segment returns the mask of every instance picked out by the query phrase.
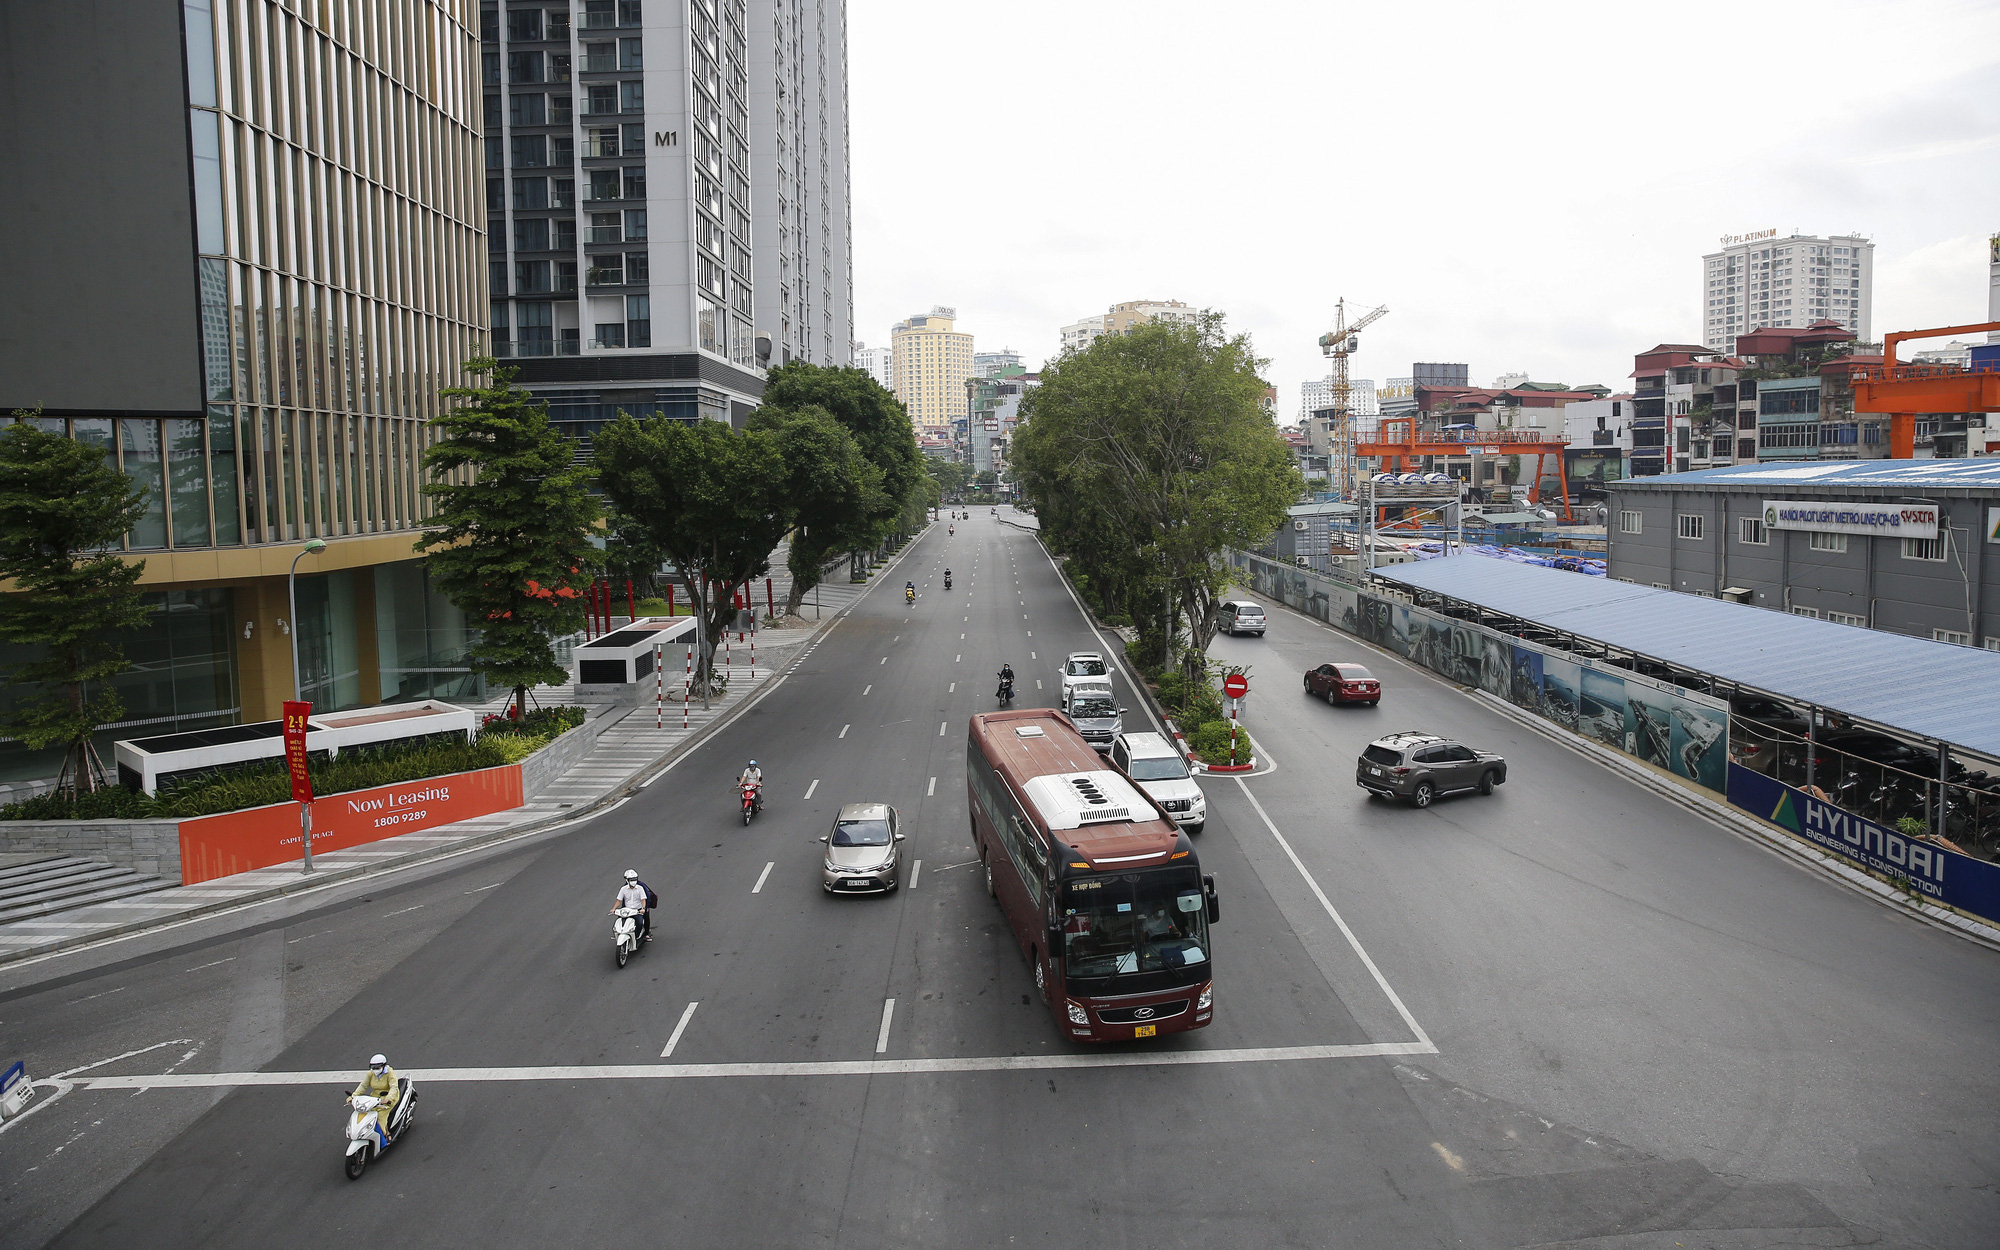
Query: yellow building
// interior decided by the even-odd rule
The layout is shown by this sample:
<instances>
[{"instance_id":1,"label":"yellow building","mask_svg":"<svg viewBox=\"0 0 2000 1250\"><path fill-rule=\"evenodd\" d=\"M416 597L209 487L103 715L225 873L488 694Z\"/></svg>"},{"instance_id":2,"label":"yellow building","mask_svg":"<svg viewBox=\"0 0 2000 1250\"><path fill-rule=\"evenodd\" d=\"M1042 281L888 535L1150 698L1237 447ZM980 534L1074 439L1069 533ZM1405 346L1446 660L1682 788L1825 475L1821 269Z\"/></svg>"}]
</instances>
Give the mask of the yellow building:
<instances>
[{"instance_id":1,"label":"yellow building","mask_svg":"<svg viewBox=\"0 0 2000 1250\"><path fill-rule=\"evenodd\" d=\"M1137 326L1154 321L1180 322L1192 325L1197 319L1199 311L1180 301L1168 300L1138 300L1114 304L1105 318L1104 334L1124 335Z\"/></svg>"},{"instance_id":2,"label":"yellow building","mask_svg":"<svg viewBox=\"0 0 2000 1250\"><path fill-rule=\"evenodd\" d=\"M974 372L973 335L954 331L955 309L941 306L897 323L892 329L892 389L905 406L918 433L949 439L967 420L968 404L965 382Z\"/></svg>"}]
</instances>

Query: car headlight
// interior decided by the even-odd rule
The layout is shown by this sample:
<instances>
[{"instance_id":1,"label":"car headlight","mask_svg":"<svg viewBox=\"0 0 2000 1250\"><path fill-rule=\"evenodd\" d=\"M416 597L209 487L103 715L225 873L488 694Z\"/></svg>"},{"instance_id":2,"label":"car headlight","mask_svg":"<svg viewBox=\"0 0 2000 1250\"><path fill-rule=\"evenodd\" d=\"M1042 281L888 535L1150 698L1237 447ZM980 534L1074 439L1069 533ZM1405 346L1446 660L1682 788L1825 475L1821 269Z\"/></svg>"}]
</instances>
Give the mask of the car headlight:
<instances>
[{"instance_id":1,"label":"car headlight","mask_svg":"<svg viewBox=\"0 0 2000 1250\"><path fill-rule=\"evenodd\" d=\"M1089 1015L1083 1006L1073 1001L1067 1001L1067 1014L1071 1023L1079 1025L1090 1025Z\"/></svg>"},{"instance_id":2,"label":"car headlight","mask_svg":"<svg viewBox=\"0 0 2000 1250\"><path fill-rule=\"evenodd\" d=\"M1209 1010L1212 1005L1213 991L1212 982L1203 986L1197 1005L1197 1010Z\"/></svg>"},{"instance_id":3,"label":"car headlight","mask_svg":"<svg viewBox=\"0 0 2000 1250\"><path fill-rule=\"evenodd\" d=\"M825 870L829 873L838 874L844 871L843 866L837 864L829 859L824 862Z\"/></svg>"}]
</instances>

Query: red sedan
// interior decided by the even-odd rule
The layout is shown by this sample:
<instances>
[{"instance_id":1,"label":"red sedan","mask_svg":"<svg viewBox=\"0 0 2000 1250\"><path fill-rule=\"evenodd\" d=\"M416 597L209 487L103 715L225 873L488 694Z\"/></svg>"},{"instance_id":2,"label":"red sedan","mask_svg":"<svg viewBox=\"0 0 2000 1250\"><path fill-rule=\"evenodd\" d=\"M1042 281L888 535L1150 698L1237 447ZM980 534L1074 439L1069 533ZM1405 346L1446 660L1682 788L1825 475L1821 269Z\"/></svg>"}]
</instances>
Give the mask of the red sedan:
<instances>
[{"instance_id":1,"label":"red sedan","mask_svg":"<svg viewBox=\"0 0 2000 1250\"><path fill-rule=\"evenodd\" d=\"M1304 678L1305 691L1308 695L1321 696L1330 704L1361 703L1372 707L1379 703L1381 695L1380 684L1364 666L1351 663L1328 663L1307 672Z\"/></svg>"}]
</instances>

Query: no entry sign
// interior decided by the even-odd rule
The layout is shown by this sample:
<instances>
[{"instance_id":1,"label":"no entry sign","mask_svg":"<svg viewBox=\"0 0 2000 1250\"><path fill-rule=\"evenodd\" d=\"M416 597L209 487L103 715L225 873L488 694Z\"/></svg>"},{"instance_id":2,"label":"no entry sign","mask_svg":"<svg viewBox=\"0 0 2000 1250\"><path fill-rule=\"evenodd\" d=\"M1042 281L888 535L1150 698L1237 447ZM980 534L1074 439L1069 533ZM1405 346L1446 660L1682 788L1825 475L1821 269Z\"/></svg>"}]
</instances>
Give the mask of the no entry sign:
<instances>
[{"instance_id":1,"label":"no entry sign","mask_svg":"<svg viewBox=\"0 0 2000 1250\"><path fill-rule=\"evenodd\" d=\"M1232 674L1225 677L1223 681L1223 691L1228 697L1240 699L1248 694L1248 680L1241 674Z\"/></svg>"}]
</instances>

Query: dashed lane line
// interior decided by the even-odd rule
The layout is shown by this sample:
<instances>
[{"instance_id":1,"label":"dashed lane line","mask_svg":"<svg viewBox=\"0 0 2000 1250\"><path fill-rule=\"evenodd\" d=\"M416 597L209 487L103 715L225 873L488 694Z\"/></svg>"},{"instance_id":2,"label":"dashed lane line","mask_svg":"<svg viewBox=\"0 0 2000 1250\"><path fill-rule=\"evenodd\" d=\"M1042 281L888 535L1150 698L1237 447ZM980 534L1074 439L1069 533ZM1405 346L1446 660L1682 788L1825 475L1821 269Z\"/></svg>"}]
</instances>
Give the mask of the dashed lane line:
<instances>
[{"instance_id":1,"label":"dashed lane line","mask_svg":"<svg viewBox=\"0 0 2000 1250\"><path fill-rule=\"evenodd\" d=\"M775 861L769 861L764 867L751 891L753 895L760 893L775 866Z\"/></svg>"},{"instance_id":2,"label":"dashed lane line","mask_svg":"<svg viewBox=\"0 0 2000 1250\"><path fill-rule=\"evenodd\" d=\"M927 789L927 797L934 796L937 778L934 776L929 779L929 785Z\"/></svg>"},{"instance_id":3,"label":"dashed lane line","mask_svg":"<svg viewBox=\"0 0 2000 1250\"><path fill-rule=\"evenodd\" d=\"M846 736L848 731L851 727L851 723L849 724L844 724L840 732L837 737L842 739Z\"/></svg>"},{"instance_id":4,"label":"dashed lane line","mask_svg":"<svg viewBox=\"0 0 2000 1250\"><path fill-rule=\"evenodd\" d=\"M891 997L886 999L875 1049L877 1055L886 1053L892 1022L896 999Z\"/></svg>"},{"instance_id":5,"label":"dashed lane line","mask_svg":"<svg viewBox=\"0 0 2000 1250\"><path fill-rule=\"evenodd\" d=\"M681 1039L699 1005L699 1001L689 1002L659 1057L663 1058L670 1057Z\"/></svg>"},{"instance_id":6,"label":"dashed lane line","mask_svg":"<svg viewBox=\"0 0 2000 1250\"><path fill-rule=\"evenodd\" d=\"M819 783L820 779L815 778L809 786L803 797L805 799L811 799Z\"/></svg>"}]
</instances>

